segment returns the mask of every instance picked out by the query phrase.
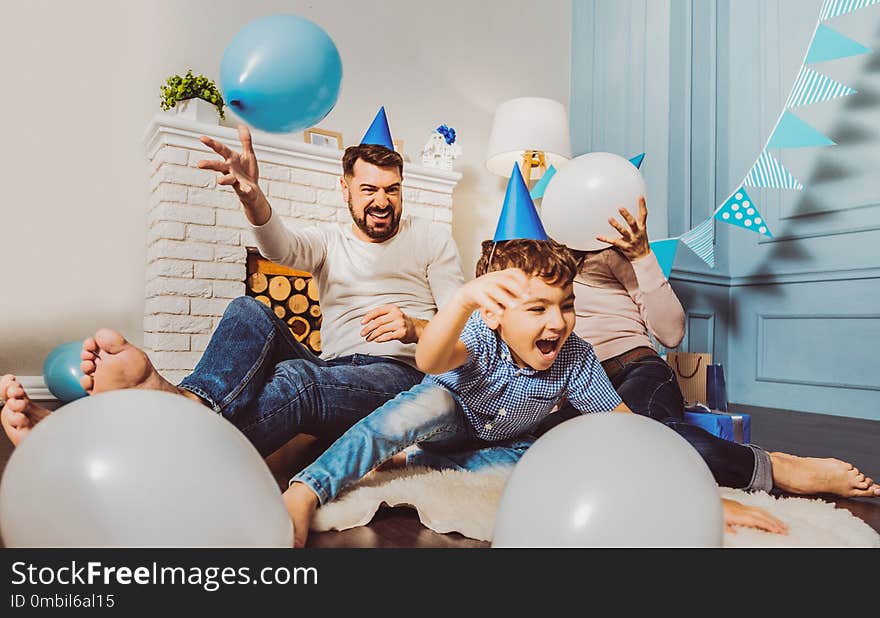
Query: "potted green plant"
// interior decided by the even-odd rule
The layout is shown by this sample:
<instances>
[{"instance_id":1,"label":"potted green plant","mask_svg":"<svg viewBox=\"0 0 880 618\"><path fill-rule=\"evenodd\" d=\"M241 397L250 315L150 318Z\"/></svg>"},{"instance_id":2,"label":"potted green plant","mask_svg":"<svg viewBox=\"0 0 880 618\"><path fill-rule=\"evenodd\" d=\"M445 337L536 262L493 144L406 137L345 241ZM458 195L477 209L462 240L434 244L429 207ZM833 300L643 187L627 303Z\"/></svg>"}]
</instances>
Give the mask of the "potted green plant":
<instances>
[{"instance_id":1,"label":"potted green plant","mask_svg":"<svg viewBox=\"0 0 880 618\"><path fill-rule=\"evenodd\" d=\"M213 80L201 75L193 75L191 68L184 76L174 75L167 78L165 84L161 86L161 108L165 111L176 110L178 114L202 122L217 122L217 114L221 120L225 118L223 97Z\"/></svg>"}]
</instances>

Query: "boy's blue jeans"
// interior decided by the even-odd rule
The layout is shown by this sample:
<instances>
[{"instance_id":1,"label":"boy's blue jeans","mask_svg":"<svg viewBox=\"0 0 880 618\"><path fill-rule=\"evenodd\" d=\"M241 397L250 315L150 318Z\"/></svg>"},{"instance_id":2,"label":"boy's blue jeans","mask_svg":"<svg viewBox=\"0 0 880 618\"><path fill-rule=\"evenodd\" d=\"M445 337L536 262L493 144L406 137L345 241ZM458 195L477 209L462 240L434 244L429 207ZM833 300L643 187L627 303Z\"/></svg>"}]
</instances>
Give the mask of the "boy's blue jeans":
<instances>
[{"instance_id":1,"label":"boy's blue jeans","mask_svg":"<svg viewBox=\"0 0 880 618\"><path fill-rule=\"evenodd\" d=\"M535 439L531 436L525 436L520 440L509 440L496 447L478 438L471 429L460 406L448 390L435 384L423 382L406 392L401 393L368 416L355 424L310 465L294 477L291 482L301 482L312 488L322 505L331 501L346 487L409 446L418 444L420 449L414 453L408 453L407 465L424 465L438 469L451 468L474 470L495 466L509 466L515 464Z\"/></svg>"},{"instance_id":2,"label":"boy's blue jeans","mask_svg":"<svg viewBox=\"0 0 880 618\"><path fill-rule=\"evenodd\" d=\"M307 433L325 440L334 440L355 423L392 398L422 381L423 374L413 367L387 358L357 354L325 361L314 355L293 337L285 323L268 307L250 297L238 297L229 304L196 369L180 383L180 387L198 395L237 427L255 446L262 456L267 456L299 433Z\"/></svg>"}]
</instances>

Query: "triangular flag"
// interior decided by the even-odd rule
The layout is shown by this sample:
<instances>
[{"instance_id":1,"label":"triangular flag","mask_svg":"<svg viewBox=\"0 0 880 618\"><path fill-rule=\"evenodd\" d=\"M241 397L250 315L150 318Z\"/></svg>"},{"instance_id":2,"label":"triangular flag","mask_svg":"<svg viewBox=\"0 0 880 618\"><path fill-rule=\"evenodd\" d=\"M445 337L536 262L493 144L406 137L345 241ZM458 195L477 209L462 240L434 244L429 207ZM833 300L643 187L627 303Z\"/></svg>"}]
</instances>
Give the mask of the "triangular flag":
<instances>
[{"instance_id":1,"label":"triangular flag","mask_svg":"<svg viewBox=\"0 0 880 618\"><path fill-rule=\"evenodd\" d=\"M803 185L777 160L765 150L761 154L744 181L744 185L748 187L758 187L803 190Z\"/></svg>"},{"instance_id":2,"label":"triangular flag","mask_svg":"<svg viewBox=\"0 0 880 618\"><path fill-rule=\"evenodd\" d=\"M864 7L878 3L880 0L825 0L819 16L823 21L829 19L839 16Z\"/></svg>"},{"instance_id":3,"label":"triangular flag","mask_svg":"<svg viewBox=\"0 0 880 618\"><path fill-rule=\"evenodd\" d=\"M532 199L534 200L542 198L550 181L556 173L556 168L552 165L550 165L532 189L530 194Z\"/></svg>"},{"instance_id":4,"label":"triangular flag","mask_svg":"<svg viewBox=\"0 0 880 618\"><path fill-rule=\"evenodd\" d=\"M810 68L802 67L785 107L791 108L826 101L856 93L857 91L842 84Z\"/></svg>"},{"instance_id":5,"label":"triangular flag","mask_svg":"<svg viewBox=\"0 0 880 618\"><path fill-rule=\"evenodd\" d=\"M713 217L710 217L702 223L680 237L679 240L689 248L708 265L712 268L715 268L714 238L714 232L715 230Z\"/></svg>"},{"instance_id":6,"label":"triangular flag","mask_svg":"<svg viewBox=\"0 0 880 618\"><path fill-rule=\"evenodd\" d=\"M768 149L800 148L805 147L834 145L834 142L801 120L790 111L785 110L767 146Z\"/></svg>"},{"instance_id":7,"label":"triangular flag","mask_svg":"<svg viewBox=\"0 0 880 618\"><path fill-rule=\"evenodd\" d=\"M382 106L376 115L370 126L361 140L361 144L374 144L384 146L390 150L394 150L394 146L390 131L384 106Z\"/></svg>"},{"instance_id":8,"label":"triangular flag","mask_svg":"<svg viewBox=\"0 0 880 618\"><path fill-rule=\"evenodd\" d=\"M676 238L672 238L649 242L650 247L656 258L663 272L664 276L668 279L670 275L677 250L679 240Z\"/></svg>"},{"instance_id":9,"label":"triangular flag","mask_svg":"<svg viewBox=\"0 0 880 618\"><path fill-rule=\"evenodd\" d=\"M645 157L645 153L642 153L628 160L636 166L637 169L641 169L640 168Z\"/></svg>"},{"instance_id":10,"label":"triangular flag","mask_svg":"<svg viewBox=\"0 0 880 618\"><path fill-rule=\"evenodd\" d=\"M715 213L715 219L753 231L772 238L766 223L758 212L744 188L740 187Z\"/></svg>"},{"instance_id":11,"label":"triangular flag","mask_svg":"<svg viewBox=\"0 0 880 618\"><path fill-rule=\"evenodd\" d=\"M517 164L514 164L512 172L507 188L503 206L493 240L497 242L506 240L523 239L548 240L548 238Z\"/></svg>"},{"instance_id":12,"label":"triangular flag","mask_svg":"<svg viewBox=\"0 0 880 618\"><path fill-rule=\"evenodd\" d=\"M864 54L870 52L870 49L835 31L824 24L820 24L817 29L805 61L806 65Z\"/></svg>"}]
</instances>

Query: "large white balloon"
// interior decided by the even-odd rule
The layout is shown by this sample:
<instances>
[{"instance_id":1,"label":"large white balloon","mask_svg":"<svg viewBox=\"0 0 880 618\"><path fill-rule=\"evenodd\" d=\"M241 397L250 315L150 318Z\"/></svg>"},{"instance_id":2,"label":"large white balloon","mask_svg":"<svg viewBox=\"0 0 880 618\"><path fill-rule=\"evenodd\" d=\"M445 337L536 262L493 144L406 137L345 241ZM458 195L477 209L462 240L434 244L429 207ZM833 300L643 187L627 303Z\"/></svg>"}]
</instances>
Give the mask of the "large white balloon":
<instances>
[{"instance_id":1,"label":"large white balloon","mask_svg":"<svg viewBox=\"0 0 880 618\"><path fill-rule=\"evenodd\" d=\"M711 473L697 451L675 432L655 420L634 414L600 413L571 419L550 430L533 445L516 465L505 487L498 509L492 547L721 547L723 535L723 516L719 492Z\"/></svg>"},{"instance_id":2,"label":"large white balloon","mask_svg":"<svg viewBox=\"0 0 880 618\"><path fill-rule=\"evenodd\" d=\"M625 206L636 218L638 213L638 201L640 197L647 197L646 185L640 171L627 159L611 153L597 152L578 156L561 167L548 185L541 204L541 217L547 234L555 240L573 249L588 251L604 249L611 245L596 240L597 234L613 239L620 234L607 222L612 215L627 228L617 209Z\"/></svg>"},{"instance_id":3,"label":"large white balloon","mask_svg":"<svg viewBox=\"0 0 880 618\"><path fill-rule=\"evenodd\" d=\"M63 406L40 423L12 454L0 483L0 532L7 547L292 547L293 528L274 478L256 449L239 431L208 408L180 396L162 392L128 389L93 395Z\"/></svg>"}]
</instances>

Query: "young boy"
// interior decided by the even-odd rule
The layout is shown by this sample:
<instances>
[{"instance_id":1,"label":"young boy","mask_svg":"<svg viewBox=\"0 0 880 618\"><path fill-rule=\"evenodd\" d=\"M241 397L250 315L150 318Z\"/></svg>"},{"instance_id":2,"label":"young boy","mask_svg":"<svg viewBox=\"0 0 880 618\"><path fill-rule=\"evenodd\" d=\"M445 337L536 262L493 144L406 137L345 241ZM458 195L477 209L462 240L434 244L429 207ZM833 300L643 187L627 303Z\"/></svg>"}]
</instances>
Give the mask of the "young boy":
<instances>
[{"instance_id":1,"label":"young boy","mask_svg":"<svg viewBox=\"0 0 880 618\"><path fill-rule=\"evenodd\" d=\"M486 242L476 270L477 278L464 285L427 325L416 348L416 365L427 374L422 383L396 397L350 428L323 455L293 478L283 498L294 522L296 546L304 546L314 509L336 497L345 487L415 443L425 452L465 454L524 436L544 419L563 398L582 413L607 411L630 412L611 385L590 345L572 333L575 321L573 283L579 264L565 247L554 242L522 239L497 243ZM763 520L764 527L782 531L782 522ZM512 462L526 450L506 449Z\"/></svg>"}]
</instances>

